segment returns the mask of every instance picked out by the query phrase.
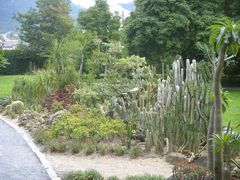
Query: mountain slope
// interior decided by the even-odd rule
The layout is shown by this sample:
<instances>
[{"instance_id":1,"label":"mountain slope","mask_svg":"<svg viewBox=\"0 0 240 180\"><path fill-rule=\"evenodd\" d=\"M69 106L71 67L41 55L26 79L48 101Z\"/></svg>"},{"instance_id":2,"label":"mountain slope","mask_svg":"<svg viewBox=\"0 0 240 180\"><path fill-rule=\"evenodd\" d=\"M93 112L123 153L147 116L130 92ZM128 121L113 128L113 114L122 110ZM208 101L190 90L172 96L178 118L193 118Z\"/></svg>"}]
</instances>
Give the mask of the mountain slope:
<instances>
[{"instance_id":1,"label":"mountain slope","mask_svg":"<svg viewBox=\"0 0 240 180\"><path fill-rule=\"evenodd\" d=\"M0 32L16 31L17 28L19 24L18 23L18 22L13 19L14 15L18 13L24 13L28 11L31 7L34 8L35 6L35 0L0 0ZM70 15L74 18L76 18L77 17L79 12L82 8L79 6L72 4L71 5L72 11Z\"/></svg>"},{"instance_id":2,"label":"mountain slope","mask_svg":"<svg viewBox=\"0 0 240 180\"><path fill-rule=\"evenodd\" d=\"M35 1L37 0L0 0L0 32L16 31L17 28L19 24L18 23L18 22L13 19L12 19L15 14L20 13L24 13L28 11L31 7L34 8L35 6ZM80 6L81 5L76 5L72 3L71 6L72 10L70 14L73 19L76 19L78 16L80 10L85 9ZM134 9L135 8L133 3L129 3L125 4L118 4L120 5L125 9L130 10L128 11L133 11Z\"/></svg>"}]
</instances>

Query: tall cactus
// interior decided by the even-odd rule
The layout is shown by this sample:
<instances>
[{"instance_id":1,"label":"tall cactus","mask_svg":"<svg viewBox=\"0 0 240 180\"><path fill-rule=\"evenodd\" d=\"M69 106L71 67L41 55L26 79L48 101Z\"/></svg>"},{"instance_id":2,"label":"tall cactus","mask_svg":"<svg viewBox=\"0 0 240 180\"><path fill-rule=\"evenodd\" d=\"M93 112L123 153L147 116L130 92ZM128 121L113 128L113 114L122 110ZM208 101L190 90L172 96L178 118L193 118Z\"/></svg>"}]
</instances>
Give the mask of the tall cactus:
<instances>
[{"instance_id":1,"label":"tall cactus","mask_svg":"<svg viewBox=\"0 0 240 180\"><path fill-rule=\"evenodd\" d=\"M128 121L131 121L133 117L135 121L138 120L138 125L143 128L146 138L146 143L149 149L154 147L157 152L164 153L164 147L167 142L168 146L168 151L177 151L188 150L192 152L198 152L201 142L206 141L208 118L211 104L210 97L210 87L208 82L204 81L202 74L198 72L196 60L186 60L186 69L181 68L179 59L173 62L171 73L164 79L159 79L156 90L150 83L145 87L138 87L139 89L138 95L133 95L131 91L125 94L125 98L121 98L121 104L129 110L120 113L126 113L127 115L121 117L128 117Z\"/></svg>"}]
</instances>

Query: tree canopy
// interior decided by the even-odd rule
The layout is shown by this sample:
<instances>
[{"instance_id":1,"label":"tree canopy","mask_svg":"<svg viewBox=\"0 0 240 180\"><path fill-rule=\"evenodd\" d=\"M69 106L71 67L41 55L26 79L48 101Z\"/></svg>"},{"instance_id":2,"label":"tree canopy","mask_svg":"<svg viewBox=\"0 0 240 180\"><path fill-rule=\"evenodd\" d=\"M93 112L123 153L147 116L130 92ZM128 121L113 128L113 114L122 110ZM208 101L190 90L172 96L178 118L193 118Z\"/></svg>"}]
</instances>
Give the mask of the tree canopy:
<instances>
[{"instance_id":1,"label":"tree canopy","mask_svg":"<svg viewBox=\"0 0 240 180\"><path fill-rule=\"evenodd\" d=\"M113 15L110 11L109 6L106 0L96 0L96 2L94 6L85 11L81 11L79 14L78 21L80 29L89 31L93 33L96 33L99 38L104 42L108 42L110 39L119 40L120 19L120 16L117 14Z\"/></svg>"}]
</instances>

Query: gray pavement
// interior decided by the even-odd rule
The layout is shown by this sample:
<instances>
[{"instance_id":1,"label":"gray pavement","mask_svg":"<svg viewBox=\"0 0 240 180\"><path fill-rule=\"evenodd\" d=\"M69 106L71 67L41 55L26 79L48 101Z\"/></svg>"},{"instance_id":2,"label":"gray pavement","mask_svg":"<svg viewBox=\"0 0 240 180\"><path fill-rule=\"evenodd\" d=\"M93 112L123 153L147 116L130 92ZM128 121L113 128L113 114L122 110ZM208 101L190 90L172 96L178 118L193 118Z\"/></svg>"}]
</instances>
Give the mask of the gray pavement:
<instances>
[{"instance_id":1,"label":"gray pavement","mask_svg":"<svg viewBox=\"0 0 240 180\"><path fill-rule=\"evenodd\" d=\"M50 179L46 171L43 167L39 160L36 156L32 151L26 142L22 137L21 135L17 133L14 129L6 124L1 120L0 121L0 180L48 180Z\"/></svg>"}]
</instances>

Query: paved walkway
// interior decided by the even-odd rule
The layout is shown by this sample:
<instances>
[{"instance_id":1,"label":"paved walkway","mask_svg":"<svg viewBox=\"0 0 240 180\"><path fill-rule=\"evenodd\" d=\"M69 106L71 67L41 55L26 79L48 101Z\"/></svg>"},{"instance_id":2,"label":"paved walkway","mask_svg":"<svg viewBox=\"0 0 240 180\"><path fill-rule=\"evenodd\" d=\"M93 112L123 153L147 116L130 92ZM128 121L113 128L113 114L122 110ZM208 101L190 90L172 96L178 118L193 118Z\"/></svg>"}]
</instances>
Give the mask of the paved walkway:
<instances>
[{"instance_id":1,"label":"paved walkway","mask_svg":"<svg viewBox=\"0 0 240 180\"><path fill-rule=\"evenodd\" d=\"M48 180L50 179L42 165L39 160L36 156L31 150L21 135L20 135L12 128L6 124L1 120L0 121L0 180Z\"/></svg>"}]
</instances>

